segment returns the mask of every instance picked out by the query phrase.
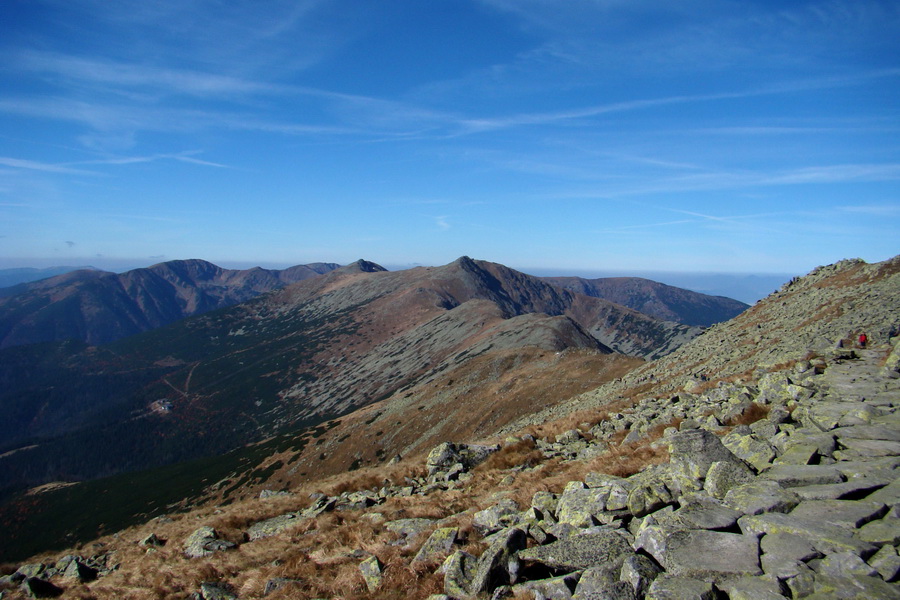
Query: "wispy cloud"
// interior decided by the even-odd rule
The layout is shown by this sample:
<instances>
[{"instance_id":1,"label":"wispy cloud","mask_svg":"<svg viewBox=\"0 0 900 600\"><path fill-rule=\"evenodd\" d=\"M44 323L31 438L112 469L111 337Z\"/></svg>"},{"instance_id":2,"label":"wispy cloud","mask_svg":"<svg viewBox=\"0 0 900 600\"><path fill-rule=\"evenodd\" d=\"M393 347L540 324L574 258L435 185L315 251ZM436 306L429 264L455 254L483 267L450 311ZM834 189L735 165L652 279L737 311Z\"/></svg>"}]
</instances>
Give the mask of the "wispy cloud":
<instances>
[{"instance_id":1,"label":"wispy cloud","mask_svg":"<svg viewBox=\"0 0 900 600\"><path fill-rule=\"evenodd\" d=\"M90 164L97 165L124 165L146 163L162 160L171 160L204 166L220 168L232 168L227 165L201 159L193 157L200 151L188 151L188 152L169 154L159 154L144 156L132 156L114 157L73 162L67 164L72 165Z\"/></svg>"},{"instance_id":2,"label":"wispy cloud","mask_svg":"<svg viewBox=\"0 0 900 600\"><path fill-rule=\"evenodd\" d=\"M871 216L886 217L896 217L900 216L900 205L892 204L894 205L867 205L845 206L839 206L835 208L840 211L850 213L862 214Z\"/></svg>"},{"instance_id":3,"label":"wispy cloud","mask_svg":"<svg viewBox=\"0 0 900 600\"><path fill-rule=\"evenodd\" d=\"M20 69L47 74L81 82L90 82L114 86L150 88L154 90L201 96L228 94L254 94L279 92L279 86L219 74L112 61L33 51L20 55L17 65Z\"/></svg>"},{"instance_id":4,"label":"wispy cloud","mask_svg":"<svg viewBox=\"0 0 900 600\"><path fill-rule=\"evenodd\" d=\"M7 157L0 157L0 164L11 168L52 173L86 175L98 175L94 172L80 169L75 169L67 166L22 159Z\"/></svg>"},{"instance_id":5,"label":"wispy cloud","mask_svg":"<svg viewBox=\"0 0 900 600\"><path fill-rule=\"evenodd\" d=\"M841 76L792 80L769 85L730 92L673 96L641 99L577 108L569 110L534 113L526 113L490 118L467 118L459 121L463 133L473 133L524 126L546 125L595 117L608 114L635 111L680 104L710 102L755 97L848 86L875 79L900 77L900 69L881 69Z\"/></svg>"}]
</instances>

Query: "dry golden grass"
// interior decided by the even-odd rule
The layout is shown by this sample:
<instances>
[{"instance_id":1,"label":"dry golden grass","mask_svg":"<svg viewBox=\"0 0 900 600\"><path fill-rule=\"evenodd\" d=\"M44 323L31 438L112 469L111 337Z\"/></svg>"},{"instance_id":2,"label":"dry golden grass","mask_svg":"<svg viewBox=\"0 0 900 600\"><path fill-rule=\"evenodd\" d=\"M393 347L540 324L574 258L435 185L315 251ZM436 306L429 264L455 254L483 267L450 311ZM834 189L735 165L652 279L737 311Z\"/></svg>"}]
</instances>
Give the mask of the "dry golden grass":
<instances>
[{"instance_id":1,"label":"dry golden grass","mask_svg":"<svg viewBox=\"0 0 900 600\"><path fill-rule=\"evenodd\" d=\"M728 419L724 423L725 426L732 427L742 425L749 425L767 417L771 409L769 405L762 405L754 402L749 405L741 414Z\"/></svg>"}]
</instances>

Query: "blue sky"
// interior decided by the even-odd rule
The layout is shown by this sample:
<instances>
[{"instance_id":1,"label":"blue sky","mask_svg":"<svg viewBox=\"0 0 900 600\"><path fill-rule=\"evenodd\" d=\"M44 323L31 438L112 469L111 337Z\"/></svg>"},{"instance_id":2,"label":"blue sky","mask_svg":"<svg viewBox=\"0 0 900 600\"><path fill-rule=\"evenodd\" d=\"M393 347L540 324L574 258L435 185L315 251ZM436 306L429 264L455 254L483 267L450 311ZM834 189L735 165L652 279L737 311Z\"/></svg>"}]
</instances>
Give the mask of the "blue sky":
<instances>
[{"instance_id":1,"label":"blue sky","mask_svg":"<svg viewBox=\"0 0 900 600\"><path fill-rule=\"evenodd\" d=\"M182 258L203 258L225 266L279 266L316 261L347 263L362 257L385 265L444 264L463 254L528 270L692 271L805 273L816 266L852 256L878 262L900 252L900 3L865 0L794 2L627 0L229 0L2 0L0 26L0 267L63 264L129 267Z\"/></svg>"}]
</instances>

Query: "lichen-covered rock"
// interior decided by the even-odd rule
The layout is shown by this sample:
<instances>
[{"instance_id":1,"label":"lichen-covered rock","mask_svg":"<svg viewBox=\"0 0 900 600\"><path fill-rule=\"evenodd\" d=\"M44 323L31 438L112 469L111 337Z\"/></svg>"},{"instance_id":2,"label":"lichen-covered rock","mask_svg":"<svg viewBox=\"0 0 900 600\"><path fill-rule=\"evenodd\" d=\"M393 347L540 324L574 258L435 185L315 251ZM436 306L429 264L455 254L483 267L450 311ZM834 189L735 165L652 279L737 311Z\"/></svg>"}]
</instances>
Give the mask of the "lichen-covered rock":
<instances>
[{"instance_id":1,"label":"lichen-covered rock","mask_svg":"<svg viewBox=\"0 0 900 600\"><path fill-rule=\"evenodd\" d=\"M524 531L517 528L512 528L492 542L479 558L473 572L469 590L473 595L492 590L499 585L515 584L518 578L519 564L518 552L526 547L527 541Z\"/></svg>"},{"instance_id":2,"label":"lichen-covered rock","mask_svg":"<svg viewBox=\"0 0 900 600\"><path fill-rule=\"evenodd\" d=\"M378 590L382 583L383 578L382 571L382 564L377 556L373 555L362 561L359 566L359 570L366 584L367 588L370 593L374 593Z\"/></svg>"},{"instance_id":3,"label":"lichen-covered rock","mask_svg":"<svg viewBox=\"0 0 900 600\"><path fill-rule=\"evenodd\" d=\"M606 501L609 496L609 491L602 488L588 488L579 482L571 482L565 489L558 501L556 512L557 520L561 523L567 523L582 528L589 527L599 522L595 517L606 510Z\"/></svg>"},{"instance_id":4,"label":"lichen-covered rock","mask_svg":"<svg viewBox=\"0 0 900 600\"><path fill-rule=\"evenodd\" d=\"M504 499L496 504L476 513L473 519L473 526L485 535L502 530L507 527L518 525L521 520L520 517L518 507L514 501L509 499Z\"/></svg>"},{"instance_id":5,"label":"lichen-covered rock","mask_svg":"<svg viewBox=\"0 0 900 600\"><path fill-rule=\"evenodd\" d=\"M524 561L541 563L549 567L570 570L584 569L605 564L621 564L625 557L632 554L631 542L622 531L597 527L593 528L582 534L561 539L546 545L527 549L519 552L519 558Z\"/></svg>"},{"instance_id":6,"label":"lichen-covered rock","mask_svg":"<svg viewBox=\"0 0 900 600\"><path fill-rule=\"evenodd\" d=\"M184 542L184 554L191 558L204 557L219 551L227 550L237 547L234 543L224 540L218 539L218 535L212 527L207 526L203 526L194 531Z\"/></svg>"},{"instance_id":7,"label":"lichen-covered rock","mask_svg":"<svg viewBox=\"0 0 900 600\"><path fill-rule=\"evenodd\" d=\"M251 541L275 535L289 528L297 525L304 521L297 513L288 513L255 523L247 529L248 539Z\"/></svg>"},{"instance_id":8,"label":"lichen-covered rock","mask_svg":"<svg viewBox=\"0 0 900 600\"><path fill-rule=\"evenodd\" d=\"M441 569L444 574L444 588L445 594L453 598L467 598L470 594L470 587L474 570L477 560L473 555L463 551L458 550L449 556L444 562Z\"/></svg>"},{"instance_id":9,"label":"lichen-covered rock","mask_svg":"<svg viewBox=\"0 0 900 600\"><path fill-rule=\"evenodd\" d=\"M646 600L715 600L716 592L712 582L681 576L664 574L656 578L647 593Z\"/></svg>"},{"instance_id":10,"label":"lichen-covered rock","mask_svg":"<svg viewBox=\"0 0 900 600\"><path fill-rule=\"evenodd\" d=\"M762 575L759 560L759 545L756 537L744 535L702 530L692 531L678 531L669 535L666 542L665 565L667 573L711 581L721 581L730 577L745 575Z\"/></svg>"},{"instance_id":11,"label":"lichen-covered rock","mask_svg":"<svg viewBox=\"0 0 900 600\"><path fill-rule=\"evenodd\" d=\"M719 438L710 432L702 429L693 429L679 432L668 438L672 469L691 479L701 480L705 478L710 467L714 462L721 461L731 462L741 465L745 464L725 447Z\"/></svg>"},{"instance_id":12,"label":"lichen-covered rock","mask_svg":"<svg viewBox=\"0 0 900 600\"><path fill-rule=\"evenodd\" d=\"M426 541L420 549L413 560L413 562L422 562L432 560L447 554L451 551L454 543L456 542L459 529L456 527L437 528Z\"/></svg>"}]
</instances>

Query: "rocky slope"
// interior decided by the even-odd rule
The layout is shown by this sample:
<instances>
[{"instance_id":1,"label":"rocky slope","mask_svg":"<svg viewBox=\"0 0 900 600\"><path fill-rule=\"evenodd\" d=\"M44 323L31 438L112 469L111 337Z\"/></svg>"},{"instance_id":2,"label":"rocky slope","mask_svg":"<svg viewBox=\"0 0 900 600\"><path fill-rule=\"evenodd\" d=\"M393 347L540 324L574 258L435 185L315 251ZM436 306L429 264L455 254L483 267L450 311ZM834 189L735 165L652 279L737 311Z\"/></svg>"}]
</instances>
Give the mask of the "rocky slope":
<instances>
[{"instance_id":1,"label":"rocky slope","mask_svg":"<svg viewBox=\"0 0 900 600\"><path fill-rule=\"evenodd\" d=\"M71 339L100 344L159 327L183 318L239 303L286 285L336 269L336 264L316 263L279 270L256 268L245 270L227 270L205 261L195 260L172 261L119 274L95 270L78 270L30 283L26 283L5 289L0 297L0 348L33 343Z\"/></svg>"},{"instance_id":2,"label":"rocky slope","mask_svg":"<svg viewBox=\"0 0 900 600\"><path fill-rule=\"evenodd\" d=\"M731 319L747 309L749 305L733 299L720 296L712 296L637 277L614 277L591 279L576 277L542 277L544 281L582 294L607 300L639 311L663 320L677 322L688 325L707 327Z\"/></svg>"},{"instance_id":3,"label":"rocky slope","mask_svg":"<svg viewBox=\"0 0 900 600\"><path fill-rule=\"evenodd\" d=\"M323 492L269 492L233 506L213 506L153 521L104 538L85 548L34 557L0 580L11 599L46 594L67 597L163 597L193 594L197 598L421 598L676 599L898 598L900 523L900 412L900 338L865 349L842 348L789 366L762 368L741 384L723 383L706 393L638 403L615 413L582 412L583 423L570 430L545 426L490 444L442 443L404 471L387 469L320 485ZM656 425L644 433L633 425L641 420Z\"/></svg>"}]
</instances>

